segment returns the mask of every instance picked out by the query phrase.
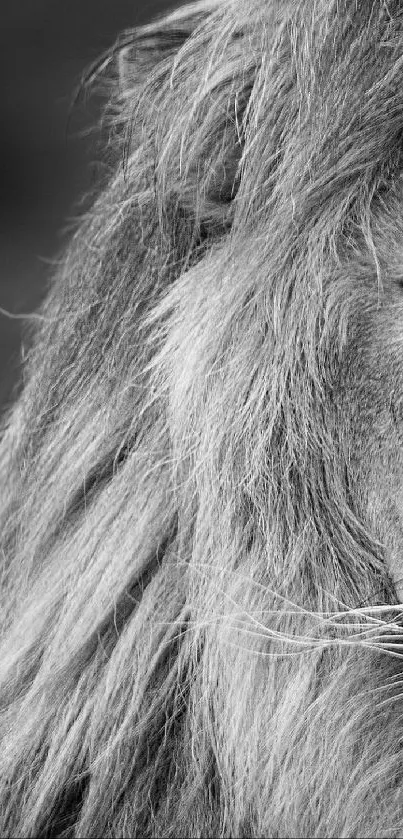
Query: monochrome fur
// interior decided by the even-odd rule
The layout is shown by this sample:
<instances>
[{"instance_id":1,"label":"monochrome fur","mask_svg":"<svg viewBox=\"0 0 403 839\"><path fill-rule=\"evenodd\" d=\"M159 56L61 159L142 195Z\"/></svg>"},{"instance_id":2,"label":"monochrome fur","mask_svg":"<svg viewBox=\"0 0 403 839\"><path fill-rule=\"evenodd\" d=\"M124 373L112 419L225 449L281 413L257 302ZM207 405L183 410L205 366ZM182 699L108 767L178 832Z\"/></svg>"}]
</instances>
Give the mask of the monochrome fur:
<instances>
[{"instance_id":1,"label":"monochrome fur","mask_svg":"<svg viewBox=\"0 0 403 839\"><path fill-rule=\"evenodd\" d=\"M403 5L397 0L249 0L215 0L191 5L125 35L89 74L89 84L108 79L110 143L120 162L74 234L32 330L21 395L3 420L1 452L0 836L35 837L403 837L403 632L399 564L403 549L403 235L402 145L403 129Z\"/></svg>"}]
</instances>

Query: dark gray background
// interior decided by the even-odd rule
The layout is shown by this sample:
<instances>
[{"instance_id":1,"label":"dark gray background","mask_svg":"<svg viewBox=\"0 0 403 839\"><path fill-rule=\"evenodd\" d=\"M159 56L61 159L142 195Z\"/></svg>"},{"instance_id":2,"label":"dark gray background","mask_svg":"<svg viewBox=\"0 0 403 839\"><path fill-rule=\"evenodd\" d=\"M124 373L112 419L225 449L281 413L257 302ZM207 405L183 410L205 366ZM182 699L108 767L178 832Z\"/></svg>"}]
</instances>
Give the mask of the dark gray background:
<instances>
[{"instance_id":1,"label":"dark gray background","mask_svg":"<svg viewBox=\"0 0 403 839\"><path fill-rule=\"evenodd\" d=\"M66 237L66 223L79 214L79 199L94 181L96 162L100 157L95 130L83 137L83 127L96 125L99 114L99 101L82 104L70 114L73 94L85 69L113 42L120 31L147 20L179 3L173 0L40 0L2 0L0 12L0 246L0 307L17 314L32 311L42 298L50 274L49 261L59 254ZM0 315L0 411L10 401L19 377L21 321Z\"/></svg>"}]
</instances>

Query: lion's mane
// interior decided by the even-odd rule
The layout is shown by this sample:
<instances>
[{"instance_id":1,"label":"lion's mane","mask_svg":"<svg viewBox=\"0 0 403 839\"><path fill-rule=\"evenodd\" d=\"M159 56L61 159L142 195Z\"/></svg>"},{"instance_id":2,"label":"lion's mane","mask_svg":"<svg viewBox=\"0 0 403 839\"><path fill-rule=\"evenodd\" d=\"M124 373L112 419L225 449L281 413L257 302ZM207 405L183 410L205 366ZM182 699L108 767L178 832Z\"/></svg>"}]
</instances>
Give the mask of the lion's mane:
<instances>
[{"instance_id":1,"label":"lion's mane","mask_svg":"<svg viewBox=\"0 0 403 839\"><path fill-rule=\"evenodd\" d=\"M382 410L382 375L367 375L371 313L402 234L400 181L403 116L403 16L398 1L304 0L292 2L228 0L190 5L151 25L125 34L93 74L111 80L110 139L121 161L73 237L41 311L25 367L23 392L4 420L0 462L1 485L0 836L83 837L322 836L403 836L401 608L387 567L381 529L367 516L371 463L366 441Z\"/></svg>"}]
</instances>

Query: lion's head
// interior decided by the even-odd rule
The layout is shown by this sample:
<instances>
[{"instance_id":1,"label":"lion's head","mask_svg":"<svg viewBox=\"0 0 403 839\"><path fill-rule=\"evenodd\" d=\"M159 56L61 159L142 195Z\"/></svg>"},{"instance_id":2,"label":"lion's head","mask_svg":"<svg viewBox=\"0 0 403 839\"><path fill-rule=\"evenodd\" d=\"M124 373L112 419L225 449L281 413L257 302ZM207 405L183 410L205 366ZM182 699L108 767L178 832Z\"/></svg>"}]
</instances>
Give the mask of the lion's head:
<instances>
[{"instance_id":1,"label":"lion's head","mask_svg":"<svg viewBox=\"0 0 403 839\"><path fill-rule=\"evenodd\" d=\"M0 694L0 832L2 836L114 837L225 836L403 836L402 743L403 455L403 8L399 2L224 0L194 4L124 36L93 72L111 80L111 138L121 162L73 237L41 313L27 365L22 396L5 420L0 454L2 547Z\"/></svg>"}]
</instances>

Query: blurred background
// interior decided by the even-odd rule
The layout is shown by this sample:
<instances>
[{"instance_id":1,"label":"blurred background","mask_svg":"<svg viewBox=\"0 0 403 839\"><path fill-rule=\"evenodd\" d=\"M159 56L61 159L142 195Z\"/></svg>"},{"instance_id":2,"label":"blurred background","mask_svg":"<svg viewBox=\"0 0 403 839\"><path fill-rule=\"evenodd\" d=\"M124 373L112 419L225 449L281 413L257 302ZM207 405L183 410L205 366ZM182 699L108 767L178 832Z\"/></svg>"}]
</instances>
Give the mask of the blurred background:
<instances>
[{"instance_id":1,"label":"blurred background","mask_svg":"<svg viewBox=\"0 0 403 839\"><path fill-rule=\"evenodd\" d=\"M34 310L44 295L51 272L48 262L59 254L66 239L66 225L80 213L80 197L93 185L97 160L100 156L95 127L100 115L100 102L96 99L81 105L71 113L72 98L84 71L113 42L120 31L144 22L178 4L174 0L31 0L4 0L0 5L0 235L0 308L16 315ZM0 311L0 412L9 403L19 378L21 319L8 317Z\"/></svg>"}]
</instances>

